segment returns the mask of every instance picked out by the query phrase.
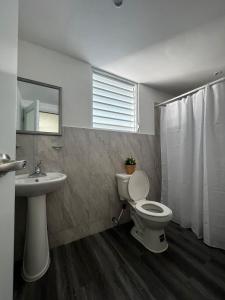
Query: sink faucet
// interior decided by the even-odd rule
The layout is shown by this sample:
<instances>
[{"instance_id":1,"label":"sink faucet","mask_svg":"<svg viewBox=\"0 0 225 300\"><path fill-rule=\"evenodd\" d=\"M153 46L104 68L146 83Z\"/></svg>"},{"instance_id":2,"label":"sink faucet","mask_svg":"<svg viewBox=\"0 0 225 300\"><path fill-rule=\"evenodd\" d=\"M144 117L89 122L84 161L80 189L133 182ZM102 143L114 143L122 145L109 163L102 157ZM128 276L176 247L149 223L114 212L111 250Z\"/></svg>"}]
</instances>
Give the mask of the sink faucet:
<instances>
[{"instance_id":1,"label":"sink faucet","mask_svg":"<svg viewBox=\"0 0 225 300\"><path fill-rule=\"evenodd\" d=\"M47 174L43 172L42 173L41 167L42 161L40 160L35 167L33 172L28 176L31 177L40 177L47 176Z\"/></svg>"}]
</instances>

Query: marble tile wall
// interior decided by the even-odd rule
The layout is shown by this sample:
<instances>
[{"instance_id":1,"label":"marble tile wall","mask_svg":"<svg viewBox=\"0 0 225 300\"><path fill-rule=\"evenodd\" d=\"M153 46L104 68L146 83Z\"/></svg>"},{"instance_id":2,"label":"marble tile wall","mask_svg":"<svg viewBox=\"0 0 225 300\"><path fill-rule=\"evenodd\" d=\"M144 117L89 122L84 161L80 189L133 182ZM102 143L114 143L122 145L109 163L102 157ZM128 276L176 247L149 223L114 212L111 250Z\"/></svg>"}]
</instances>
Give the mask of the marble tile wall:
<instances>
[{"instance_id":1,"label":"marble tile wall","mask_svg":"<svg viewBox=\"0 0 225 300\"><path fill-rule=\"evenodd\" d=\"M66 182L61 189L47 196L47 212L50 247L61 245L104 230L108 228L112 227L112 217L119 214L121 207L121 203L118 197L115 174L119 172L124 172L123 162L127 156L131 155L135 157L137 161L137 168L145 170L149 177L151 186L149 196L151 200L159 201L160 197L160 148L158 134L154 136L130 133L114 132L99 130L64 127L62 137L34 135L17 135L17 159L27 159L29 163L28 168L25 172L31 172L35 164L38 160L42 160L44 171L57 171L64 172L68 177ZM26 199L22 198L16 198L15 237L15 260L21 259L23 249L25 232L26 212ZM123 222L129 221L129 210L124 217ZM62 148L58 150L53 149L52 146L61 146Z\"/></svg>"}]
</instances>

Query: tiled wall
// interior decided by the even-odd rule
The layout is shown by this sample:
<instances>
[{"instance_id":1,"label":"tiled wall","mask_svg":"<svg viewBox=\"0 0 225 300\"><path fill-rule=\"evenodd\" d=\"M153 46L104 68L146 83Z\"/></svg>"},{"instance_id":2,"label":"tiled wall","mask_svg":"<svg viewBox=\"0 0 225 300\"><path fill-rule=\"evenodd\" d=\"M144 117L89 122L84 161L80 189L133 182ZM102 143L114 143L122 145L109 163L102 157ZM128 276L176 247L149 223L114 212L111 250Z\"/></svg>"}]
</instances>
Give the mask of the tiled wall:
<instances>
[{"instance_id":1,"label":"tiled wall","mask_svg":"<svg viewBox=\"0 0 225 300\"><path fill-rule=\"evenodd\" d=\"M150 191L150 196L151 200L159 201L160 197L160 148L158 136L153 136L130 133L123 133L89 129L63 127L63 136L59 137L35 135L17 135L17 159L27 159L29 163L28 169L24 172L31 172L35 163L39 160L43 160L44 171L59 171L65 173L68 177L66 182L61 189L47 196L47 207L48 229L50 246L53 247L102 231L112 226L112 216L118 216L121 208L121 203L118 197L115 174L119 172L124 172L123 162L127 156L132 155L137 159L137 168L145 170L149 177L151 186ZM16 198L16 205L15 230L15 259L21 258L24 242L26 215L26 199L20 198ZM61 146L61 149L56 150L51 146ZM129 218L129 213L123 218L126 222Z\"/></svg>"}]
</instances>

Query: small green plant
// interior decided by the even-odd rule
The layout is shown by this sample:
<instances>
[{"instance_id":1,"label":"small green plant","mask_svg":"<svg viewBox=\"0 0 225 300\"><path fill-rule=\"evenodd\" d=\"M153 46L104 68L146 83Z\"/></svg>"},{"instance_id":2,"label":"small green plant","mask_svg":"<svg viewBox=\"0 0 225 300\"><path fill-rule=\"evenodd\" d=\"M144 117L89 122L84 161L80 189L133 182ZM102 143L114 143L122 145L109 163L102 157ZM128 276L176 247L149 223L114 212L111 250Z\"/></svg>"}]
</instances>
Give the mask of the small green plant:
<instances>
[{"instance_id":1,"label":"small green plant","mask_svg":"<svg viewBox=\"0 0 225 300\"><path fill-rule=\"evenodd\" d=\"M125 165L136 165L136 160L131 156L132 157L128 157L125 161Z\"/></svg>"}]
</instances>

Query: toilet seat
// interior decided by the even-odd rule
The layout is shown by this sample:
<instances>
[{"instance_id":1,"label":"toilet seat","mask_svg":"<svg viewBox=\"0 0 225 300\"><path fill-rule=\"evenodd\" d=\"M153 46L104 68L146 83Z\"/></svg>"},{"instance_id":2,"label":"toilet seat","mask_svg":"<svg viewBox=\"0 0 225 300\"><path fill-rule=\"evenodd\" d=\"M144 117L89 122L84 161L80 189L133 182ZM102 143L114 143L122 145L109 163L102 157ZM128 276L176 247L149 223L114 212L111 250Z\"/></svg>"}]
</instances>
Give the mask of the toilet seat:
<instances>
[{"instance_id":1,"label":"toilet seat","mask_svg":"<svg viewBox=\"0 0 225 300\"><path fill-rule=\"evenodd\" d=\"M172 211L166 206L158 202L147 200L146 201L147 194L148 196L150 186L147 174L143 171L139 170L133 173L130 178L128 184L128 191L130 198L133 202L129 201L138 214L143 216L144 218L148 218L156 220L161 220L160 222L167 217L172 215Z\"/></svg>"},{"instance_id":2,"label":"toilet seat","mask_svg":"<svg viewBox=\"0 0 225 300\"><path fill-rule=\"evenodd\" d=\"M159 218L166 217L172 214L172 211L166 206L158 202L152 201L151 201L144 199L145 200L140 200L137 202L135 207L137 211L147 216L151 216Z\"/></svg>"}]
</instances>

